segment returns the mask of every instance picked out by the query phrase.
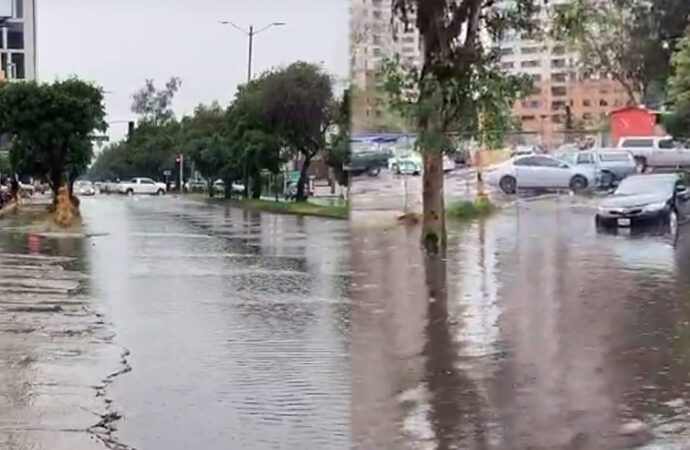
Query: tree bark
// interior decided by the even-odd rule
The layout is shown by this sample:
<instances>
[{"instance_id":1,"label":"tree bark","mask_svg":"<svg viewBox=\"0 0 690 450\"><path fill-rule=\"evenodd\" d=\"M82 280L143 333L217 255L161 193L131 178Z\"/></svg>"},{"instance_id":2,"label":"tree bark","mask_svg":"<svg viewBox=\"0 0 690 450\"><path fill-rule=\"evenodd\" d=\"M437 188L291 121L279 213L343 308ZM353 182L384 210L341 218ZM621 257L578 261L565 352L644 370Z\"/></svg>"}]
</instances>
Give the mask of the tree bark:
<instances>
[{"instance_id":1,"label":"tree bark","mask_svg":"<svg viewBox=\"0 0 690 450\"><path fill-rule=\"evenodd\" d=\"M423 165L423 210L422 233L422 243L426 251L431 254L438 254L446 245L445 213L444 200L444 188L443 165L442 154L436 151L423 149L422 153Z\"/></svg>"},{"instance_id":2,"label":"tree bark","mask_svg":"<svg viewBox=\"0 0 690 450\"><path fill-rule=\"evenodd\" d=\"M307 197L305 194L305 187L308 181L308 170L310 165L311 159L311 155L306 154L300 173L300 177L298 182L296 198L297 201L306 201Z\"/></svg>"},{"instance_id":3,"label":"tree bark","mask_svg":"<svg viewBox=\"0 0 690 450\"><path fill-rule=\"evenodd\" d=\"M254 199L260 199L262 192L262 182L260 174L254 174L251 178L252 183L251 196Z\"/></svg>"}]
</instances>

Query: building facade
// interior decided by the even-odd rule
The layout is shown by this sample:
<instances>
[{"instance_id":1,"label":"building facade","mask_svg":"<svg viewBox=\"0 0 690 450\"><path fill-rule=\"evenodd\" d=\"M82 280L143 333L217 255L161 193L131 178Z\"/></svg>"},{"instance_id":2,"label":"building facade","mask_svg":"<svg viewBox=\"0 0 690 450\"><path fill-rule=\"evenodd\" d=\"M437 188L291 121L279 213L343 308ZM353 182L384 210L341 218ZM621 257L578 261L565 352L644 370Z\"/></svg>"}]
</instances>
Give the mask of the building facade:
<instances>
[{"instance_id":1,"label":"building facade","mask_svg":"<svg viewBox=\"0 0 690 450\"><path fill-rule=\"evenodd\" d=\"M37 73L36 32L36 0L0 0L0 79L12 80L25 79L31 80L36 79Z\"/></svg>"},{"instance_id":2,"label":"building facade","mask_svg":"<svg viewBox=\"0 0 690 450\"><path fill-rule=\"evenodd\" d=\"M503 40L497 44L502 68L508 73L529 75L534 79L535 88L532 93L515 104L513 113L521 125L523 131L533 136L533 142L525 142L531 144L542 144L551 149L565 142L573 131L587 133L600 129L603 122L608 120L608 113L627 104L627 96L622 86L605 74L589 74L582 70L578 53L559 42L548 39L548 18L551 8L556 8L570 0L552 0L547 8L543 9L540 19L544 25L544 32L542 36L528 36L513 32L507 33Z\"/></svg>"},{"instance_id":3,"label":"building facade","mask_svg":"<svg viewBox=\"0 0 690 450\"><path fill-rule=\"evenodd\" d=\"M384 58L399 55L402 64L420 67L422 57L418 32L413 25L406 31L403 25L392 20L392 9L391 0L350 0L351 18L351 52L350 56L351 78L354 88L352 103L353 130L355 133L385 131L391 127L391 119L385 104L385 96L380 89L381 81L377 71ZM414 21L414 15L409 20Z\"/></svg>"}]
</instances>

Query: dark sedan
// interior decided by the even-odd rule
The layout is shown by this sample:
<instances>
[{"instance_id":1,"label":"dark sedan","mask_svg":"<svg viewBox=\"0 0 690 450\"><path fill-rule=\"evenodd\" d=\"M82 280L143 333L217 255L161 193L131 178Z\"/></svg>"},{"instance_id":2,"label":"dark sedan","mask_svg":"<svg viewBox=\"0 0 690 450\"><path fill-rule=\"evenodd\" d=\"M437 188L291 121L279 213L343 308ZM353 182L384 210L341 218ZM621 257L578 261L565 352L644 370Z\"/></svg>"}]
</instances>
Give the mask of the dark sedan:
<instances>
[{"instance_id":1,"label":"dark sedan","mask_svg":"<svg viewBox=\"0 0 690 450\"><path fill-rule=\"evenodd\" d=\"M596 218L596 225L602 228L629 227L641 225L661 225L672 231L676 230L679 222L685 220L690 214L690 192L683 176L676 174L654 174L650 175L633 175L623 180L612 196L602 201L599 206Z\"/></svg>"}]
</instances>

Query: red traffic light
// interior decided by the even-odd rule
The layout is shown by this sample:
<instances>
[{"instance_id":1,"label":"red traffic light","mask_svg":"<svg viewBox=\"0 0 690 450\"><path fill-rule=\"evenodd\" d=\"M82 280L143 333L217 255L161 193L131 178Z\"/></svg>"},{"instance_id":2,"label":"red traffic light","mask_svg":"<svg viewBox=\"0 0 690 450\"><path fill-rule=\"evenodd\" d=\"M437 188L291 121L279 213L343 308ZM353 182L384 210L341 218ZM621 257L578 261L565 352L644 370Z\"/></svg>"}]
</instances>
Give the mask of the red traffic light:
<instances>
[{"instance_id":1,"label":"red traffic light","mask_svg":"<svg viewBox=\"0 0 690 450\"><path fill-rule=\"evenodd\" d=\"M176 163L180 163L181 159L180 156L177 156L175 160Z\"/></svg>"}]
</instances>

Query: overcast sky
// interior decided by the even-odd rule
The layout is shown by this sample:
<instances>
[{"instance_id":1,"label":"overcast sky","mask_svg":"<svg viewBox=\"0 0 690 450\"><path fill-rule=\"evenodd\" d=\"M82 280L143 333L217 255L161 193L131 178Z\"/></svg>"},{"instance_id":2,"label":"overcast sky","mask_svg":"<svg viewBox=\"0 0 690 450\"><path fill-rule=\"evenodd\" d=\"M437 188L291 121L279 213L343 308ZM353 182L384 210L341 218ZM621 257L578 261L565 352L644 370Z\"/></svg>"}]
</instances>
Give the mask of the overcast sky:
<instances>
[{"instance_id":1,"label":"overcast sky","mask_svg":"<svg viewBox=\"0 0 690 450\"><path fill-rule=\"evenodd\" d=\"M132 93L142 86L146 78L152 78L160 88L170 76L179 76L183 83L173 105L178 114L190 113L197 104L217 100L223 104L229 103L238 84L246 82L248 38L234 28L218 24L218 20L229 20L246 29L252 24L258 29L272 22L285 22L286 26L273 28L256 35L254 39L253 73L257 74L269 68L301 60L323 64L327 71L342 80L348 75L349 0L37 0L38 77L43 82L74 75L95 82L111 93L105 96L110 121L134 119L130 110ZM109 132L112 138L119 138L126 133L126 124L111 124Z\"/></svg>"}]
</instances>

